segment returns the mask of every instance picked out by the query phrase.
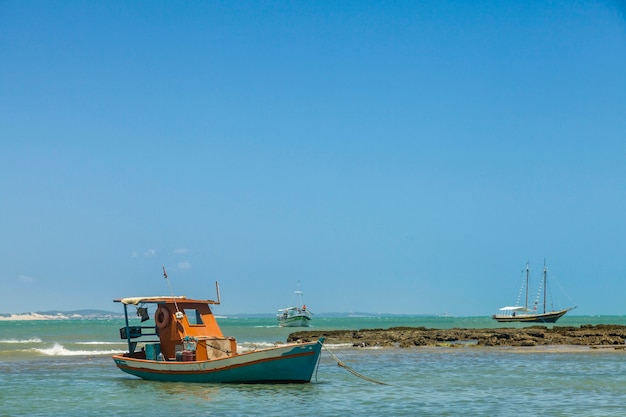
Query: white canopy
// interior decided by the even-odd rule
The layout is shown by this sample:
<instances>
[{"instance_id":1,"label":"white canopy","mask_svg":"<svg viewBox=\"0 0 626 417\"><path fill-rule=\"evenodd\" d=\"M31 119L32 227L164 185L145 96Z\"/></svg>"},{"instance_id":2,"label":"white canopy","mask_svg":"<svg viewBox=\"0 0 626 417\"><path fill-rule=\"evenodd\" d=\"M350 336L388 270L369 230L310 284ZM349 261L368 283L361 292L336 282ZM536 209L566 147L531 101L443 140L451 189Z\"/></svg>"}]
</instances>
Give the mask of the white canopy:
<instances>
[{"instance_id":1,"label":"white canopy","mask_svg":"<svg viewBox=\"0 0 626 417\"><path fill-rule=\"evenodd\" d=\"M130 304L136 305L143 302L154 302L160 300L174 299L182 300L187 298L184 296L151 296L147 297L130 297L121 299L120 302L127 305Z\"/></svg>"},{"instance_id":2,"label":"white canopy","mask_svg":"<svg viewBox=\"0 0 626 417\"><path fill-rule=\"evenodd\" d=\"M524 306L507 306L499 309L501 310L499 311L528 311L528 309Z\"/></svg>"}]
</instances>

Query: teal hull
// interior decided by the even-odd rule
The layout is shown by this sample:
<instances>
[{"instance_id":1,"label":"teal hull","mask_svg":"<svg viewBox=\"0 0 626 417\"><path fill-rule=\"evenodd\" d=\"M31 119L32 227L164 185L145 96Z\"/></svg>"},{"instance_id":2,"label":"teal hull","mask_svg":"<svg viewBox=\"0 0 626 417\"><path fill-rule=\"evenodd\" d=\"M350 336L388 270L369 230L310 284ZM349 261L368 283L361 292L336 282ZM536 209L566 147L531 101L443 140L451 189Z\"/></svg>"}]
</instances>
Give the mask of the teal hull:
<instances>
[{"instance_id":1,"label":"teal hull","mask_svg":"<svg viewBox=\"0 0 626 417\"><path fill-rule=\"evenodd\" d=\"M116 364L122 371L146 380L174 382L215 383L306 383L310 381L318 363L323 341L323 339L317 342L287 345L275 348L265 349L221 359L195 362L176 362L170 361L162 362L131 358L118 355L113 357Z\"/></svg>"}]
</instances>

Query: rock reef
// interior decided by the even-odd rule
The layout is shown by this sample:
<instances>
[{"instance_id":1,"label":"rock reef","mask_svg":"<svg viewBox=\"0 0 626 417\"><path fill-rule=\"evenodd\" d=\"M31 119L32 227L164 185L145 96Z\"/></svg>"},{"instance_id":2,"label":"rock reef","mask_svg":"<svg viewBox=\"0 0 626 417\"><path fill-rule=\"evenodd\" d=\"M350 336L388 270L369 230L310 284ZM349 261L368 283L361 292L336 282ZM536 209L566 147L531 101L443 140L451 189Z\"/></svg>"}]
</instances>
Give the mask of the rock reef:
<instances>
[{"instance_id":1,"label":"rock reef","mask_svg":"<svg viewBox=\"0 0 626 417\"><path fill-rule=\"evenodd\" d=\"M400 347L404 348L420 346L461 346L466 345L489 346L528 346L571 345L597 347L626 347L626 326L620 325L583 325L579 327L555 327L536 326L519 328L447 329L434 329L422 327L396 327L384 329L338 330L310 330L291 333L288 337L288 342L300 341L304 342L315 340L321 337L326 338L325 343L332 344L349 344L355 347Z\"/></svg>"}]
</instances>

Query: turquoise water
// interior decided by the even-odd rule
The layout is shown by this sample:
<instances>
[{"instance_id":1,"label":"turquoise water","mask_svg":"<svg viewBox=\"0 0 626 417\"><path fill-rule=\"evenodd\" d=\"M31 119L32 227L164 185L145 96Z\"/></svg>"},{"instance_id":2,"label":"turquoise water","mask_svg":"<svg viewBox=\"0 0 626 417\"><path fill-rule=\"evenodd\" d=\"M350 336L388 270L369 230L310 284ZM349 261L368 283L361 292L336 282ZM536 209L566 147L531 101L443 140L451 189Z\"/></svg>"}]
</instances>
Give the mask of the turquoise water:
<instances>
[{"instance_id":1,"label":"turquoise water","mask_svg":"<svg viewBox=\"0 0 626 417\"><path fill-rule=\"evenodd\" d=\"M328 352L323 352L318 370L311 385L211 385L144 382L117 370L110 357L112 353L125 350L125 343L118 338L122 320L96 320L0 321L0 416L78 416L183 415L187 416L286 415L341 416L345 415L440 416L478 415L485 416L508 416L516 414L562 416L623 416L624 393L626 389L626 353L622 350L553 347L545 348L449 348L363 349L329 346L333 353L355 371L389 385L379 385L357 378L339 366ZM441 328L464 327L501 327L488 317L400 317L396 318L314 318L315 329L351 329L420 326ZM219 318L224 334L235 336L240 346L262 346L284 341L292 329L277 328L273 319ZM568 316L559 321L558 326L589 324L626 324L626 316Z\"/></svg>"}]
</instances>

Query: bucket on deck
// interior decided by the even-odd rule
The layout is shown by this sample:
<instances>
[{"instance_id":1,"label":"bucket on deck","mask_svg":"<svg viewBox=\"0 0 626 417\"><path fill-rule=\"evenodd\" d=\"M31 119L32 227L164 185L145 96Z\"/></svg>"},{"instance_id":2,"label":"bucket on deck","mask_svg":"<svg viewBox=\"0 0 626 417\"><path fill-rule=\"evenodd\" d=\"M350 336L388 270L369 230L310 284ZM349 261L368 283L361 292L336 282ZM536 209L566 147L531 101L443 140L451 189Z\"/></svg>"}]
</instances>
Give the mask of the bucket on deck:
<instances>
[{"instance_id":1,"label":"bucket on deck","mask_svg":"<svg viewBox=\"0 0 626 417\"><path fill-rule=\"evenodd\" d=\"M182 361L195 361L195 351L185 350L183 350L182 355Z\"/></svg>"},{"instance_id":2,"label":"bucket on deck","mask_svg":"<svg viewBox=\"0 0 626 417\"><path fill-rule=\"evenodd\" d=\"M157 358L160 352L160 346L159 342L154 344L145 344L146 359L149 360L157 360Z\"/></svg>"}]
</instances>

